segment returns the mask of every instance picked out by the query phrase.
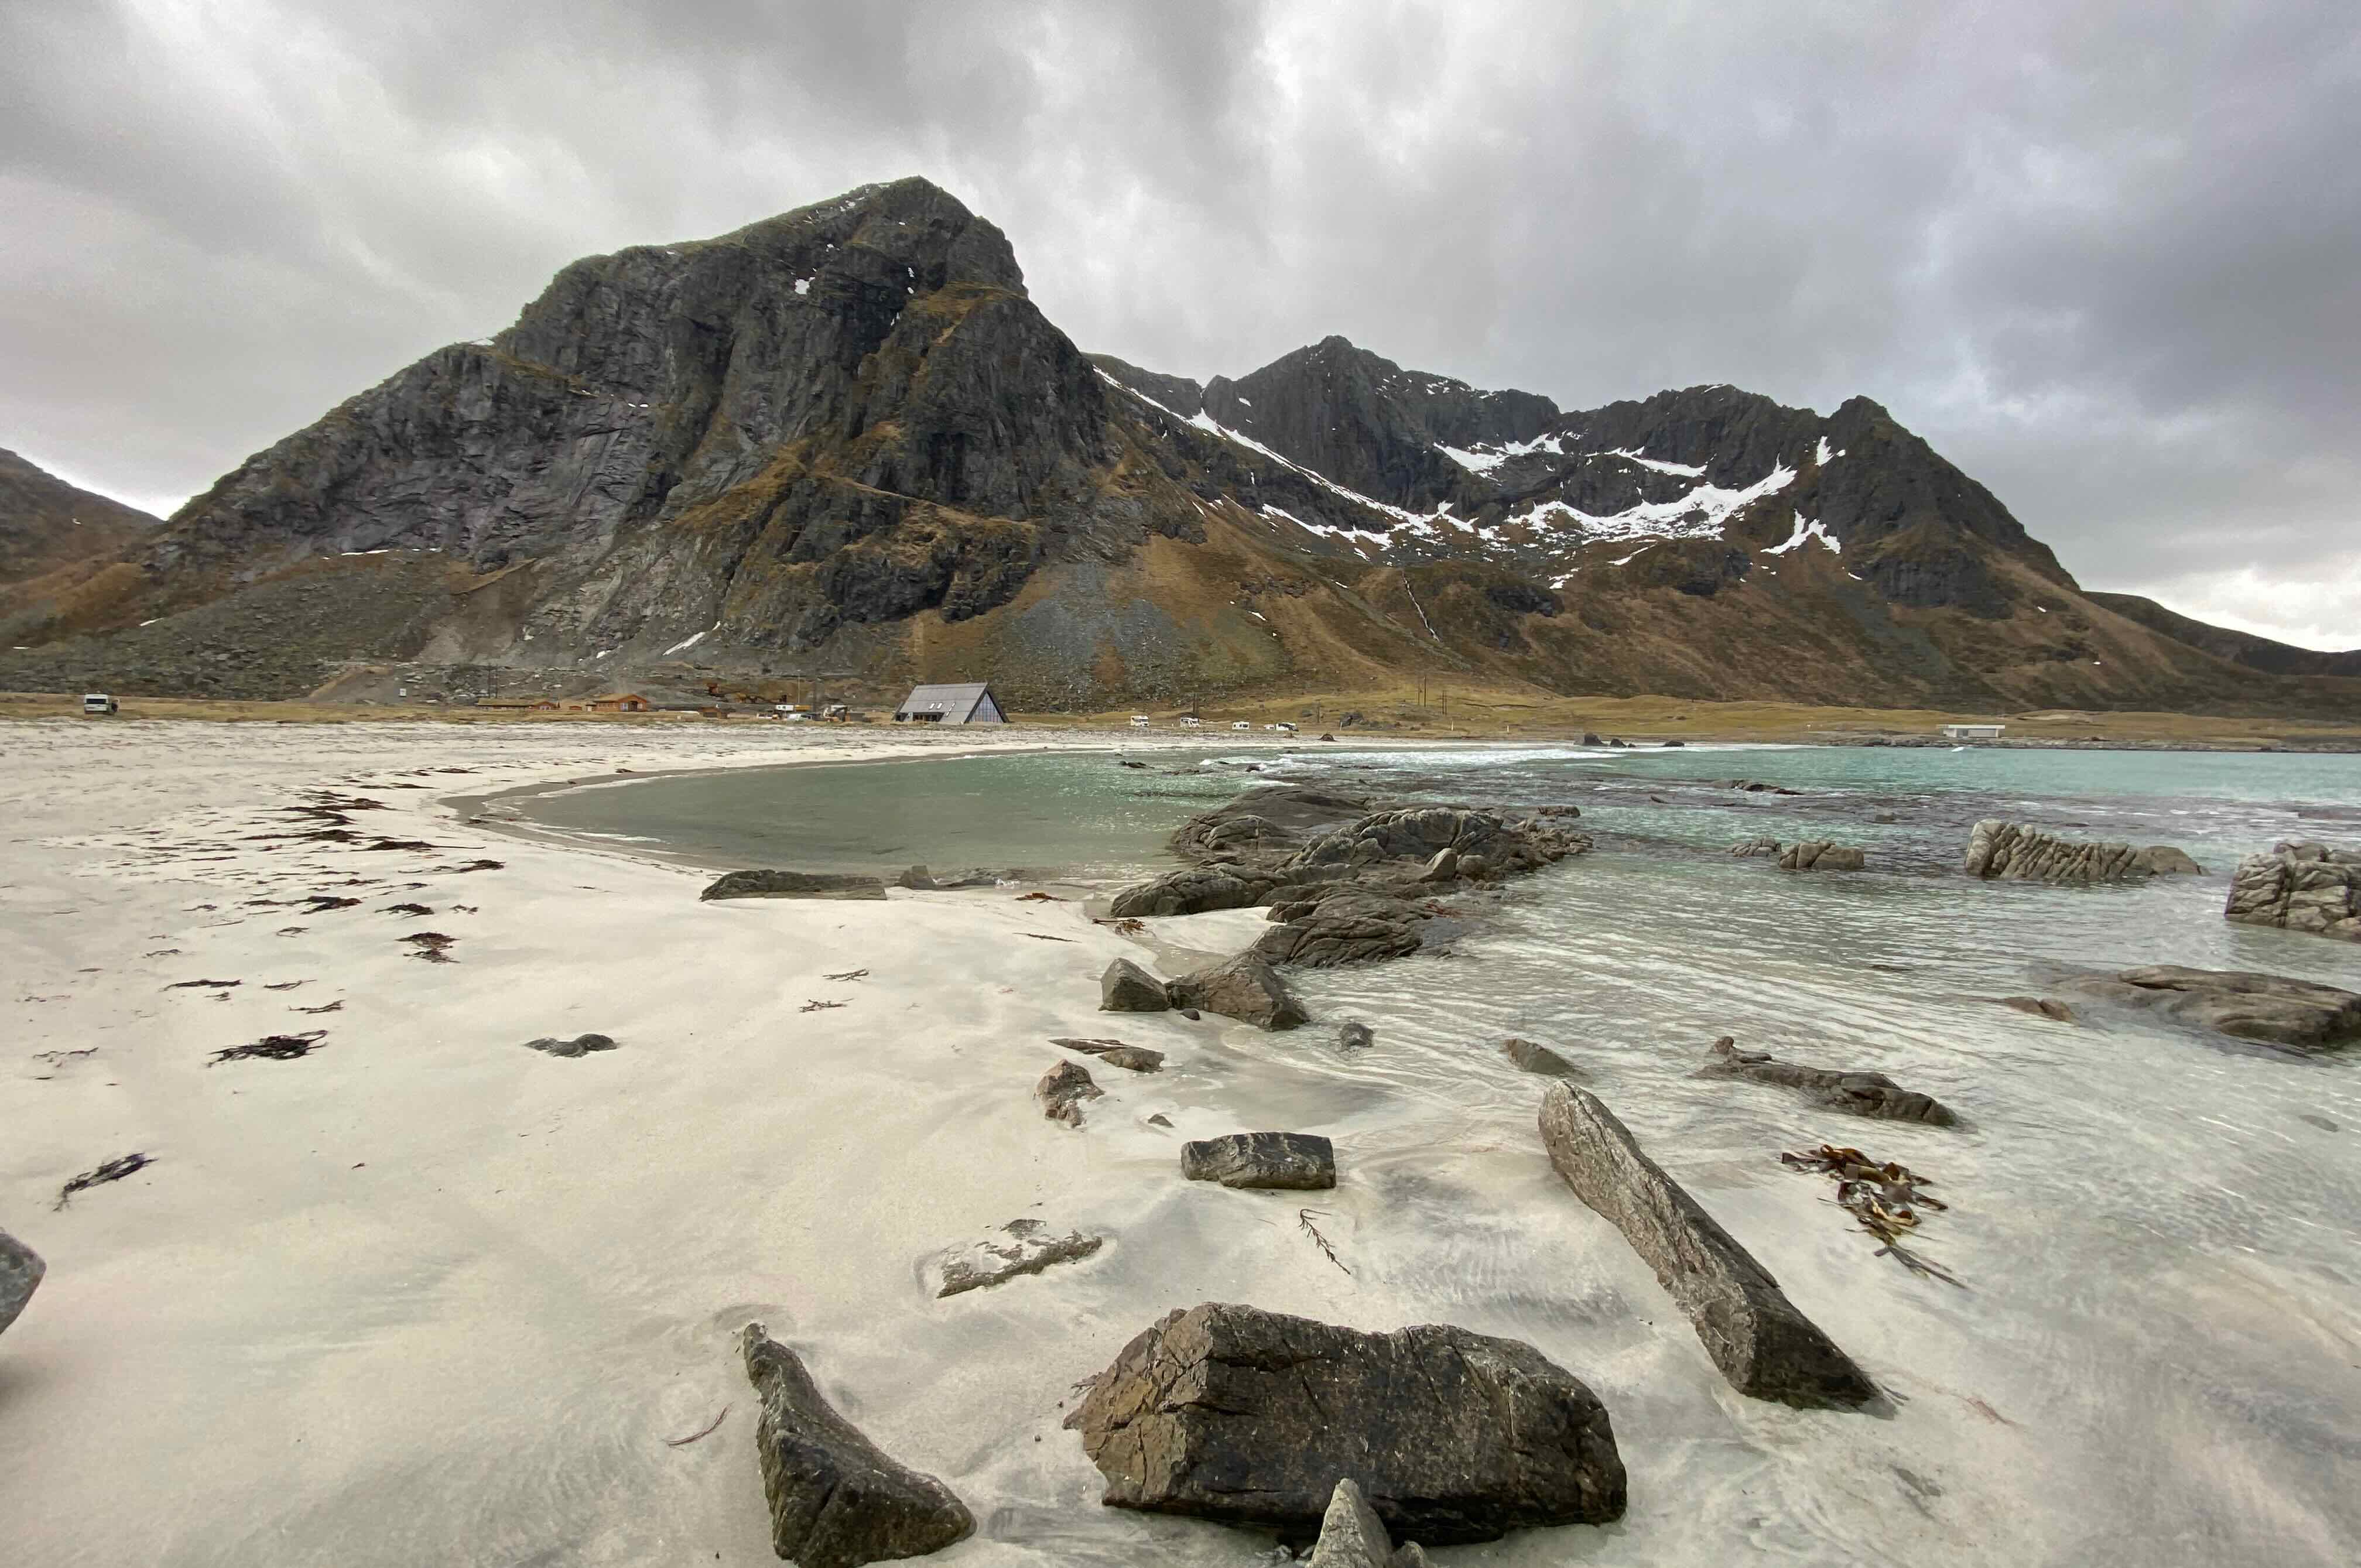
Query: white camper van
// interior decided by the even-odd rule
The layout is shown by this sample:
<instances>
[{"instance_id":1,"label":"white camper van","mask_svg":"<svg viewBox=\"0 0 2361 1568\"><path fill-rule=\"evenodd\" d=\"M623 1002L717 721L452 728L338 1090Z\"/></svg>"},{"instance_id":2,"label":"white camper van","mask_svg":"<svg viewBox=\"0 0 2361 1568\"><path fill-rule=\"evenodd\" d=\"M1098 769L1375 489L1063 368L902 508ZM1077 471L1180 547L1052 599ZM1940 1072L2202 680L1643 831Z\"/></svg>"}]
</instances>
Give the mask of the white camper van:
<instances>
[{"instance_id":1,"label":"white camper van","mask_svg":"<svg viewBox=\"0 0 2361 1568\"><path fill-rule=\"evenodd\" d=\"M118 703L108 694L84 694L82 699L82 708L84 716L110 716L118 713Z\"/></svg>"}]
</instances>

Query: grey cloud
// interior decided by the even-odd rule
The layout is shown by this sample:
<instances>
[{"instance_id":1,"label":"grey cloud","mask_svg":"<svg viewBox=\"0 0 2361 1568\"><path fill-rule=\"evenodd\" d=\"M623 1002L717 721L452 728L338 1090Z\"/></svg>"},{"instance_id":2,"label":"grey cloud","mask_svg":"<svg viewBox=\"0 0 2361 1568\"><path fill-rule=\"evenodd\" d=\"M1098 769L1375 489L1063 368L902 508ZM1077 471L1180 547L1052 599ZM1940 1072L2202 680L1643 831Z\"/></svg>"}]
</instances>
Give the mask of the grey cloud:
<instances>
[{"instance_id":1,"label":"grey cloud","mask_svg":"<svg viewBox=\"0 0 2361 1568\"><path fill-rule=\"evenodd\" d=\"M2349 438L2360 403L2361 23L2334 3L2208 8L2010 4L1975 7L1310 4L762 4L755 0L419 1L408 6L15 0L0 33L0 442L130 497L183 494L433 345L496 328L575 255L722 230L869 180L925 172L1008 229L1041 306L1083 345L1193 376L1238 372L1334 331L1404 362L1583 406L1673 385L1727 380L1824 409L1858 391L1874 397L1987 483L2092 586L2142 590L2302 641L2361 644L2361 461Z\"/></svg>"}]
</instances>

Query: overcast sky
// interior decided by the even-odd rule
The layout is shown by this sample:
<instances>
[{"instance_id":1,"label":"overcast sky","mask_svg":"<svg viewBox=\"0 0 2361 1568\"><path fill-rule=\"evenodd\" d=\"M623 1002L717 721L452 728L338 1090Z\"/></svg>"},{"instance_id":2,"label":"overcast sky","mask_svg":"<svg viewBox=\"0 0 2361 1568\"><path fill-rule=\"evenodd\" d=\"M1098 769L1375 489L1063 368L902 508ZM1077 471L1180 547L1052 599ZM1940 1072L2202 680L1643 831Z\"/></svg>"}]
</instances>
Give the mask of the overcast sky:
<instances>
[{"instance_id":1,"label":"overcast sky","mask_svg":"<svg viewBox=\"0 0 2361 1568\"><path fill-rule=\"evenodd\" d=\"M1607 3L872 0L862 5L741 0L0 0L0 444L92 488L164 511L245 457L438 345L495 331L575 256L714 233L875 180L924 173L1009 232L1037 302L1083 346L1197 378L1244 371L1334 332L1409 365L1583 405L1723 380L1823 410L1864 392L1993 489L2088 587L2147 592L2185 611L2315 646L2361 647L2361 10L2347 0L2191 4Z\"/></svg>"}]
</instances>

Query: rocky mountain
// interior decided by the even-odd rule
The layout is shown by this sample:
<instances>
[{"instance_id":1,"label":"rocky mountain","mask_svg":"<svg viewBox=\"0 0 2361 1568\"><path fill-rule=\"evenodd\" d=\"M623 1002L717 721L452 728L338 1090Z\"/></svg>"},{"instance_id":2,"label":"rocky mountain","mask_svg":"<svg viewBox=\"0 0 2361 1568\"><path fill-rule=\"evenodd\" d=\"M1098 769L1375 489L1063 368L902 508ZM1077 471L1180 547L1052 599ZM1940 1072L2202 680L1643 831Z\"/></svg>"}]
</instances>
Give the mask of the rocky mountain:
<instances>
[{"instance_id":1,"label":"rocky mountain","mask_svg":"<svg viewBox=\"0 0 2361 1568\"><path fill-rule=\"evenodd\" d=\"M2307 668L2265 669L2088 596L1997 499L1864 398L1824 416L1728 387L1694 388L1586 411L1407 369L1334 337L1239 378L1199 382L1082 353L1033 305L1005 237L938 188L909 180L867 188L710 240L638 247L572 264L503 333L436 351L247 461L66 592L19 604L0 685L196 691L231 696L571 691L637 682L896 681L986 674L1019 707L1104 707L1256 687L1353 690L1421 674L1555 690L2007 708L2043 706L2361 710L2361 684Z\"/></svg>"},{"instance_id":2,"label":"rocky mountain","mask_svg":"<svg viewBox=\"0 0 2361 1568\"><path fill-rule=\"evenodd\" d=\"M2178 613L2151 599L2134 595L2091 591L2087 597L2100 605L2166 636L2233 663L2273 674L2361 677L2361 649L2333 652L2304 648L2207 623Z\"/></svg>"},{"instance_id":3,"label":"rocky mountain","mask_svg":"<svg viewBox=\"0 0 2361 1568\"><path fill-rule=\"evenodd\" d=\"M45 624L51 606L122 555L135 551L161 525L159 520L141 510L69 484L14 453L0 448L0 641L23 620Z\"/></svg>"}]
</instances>

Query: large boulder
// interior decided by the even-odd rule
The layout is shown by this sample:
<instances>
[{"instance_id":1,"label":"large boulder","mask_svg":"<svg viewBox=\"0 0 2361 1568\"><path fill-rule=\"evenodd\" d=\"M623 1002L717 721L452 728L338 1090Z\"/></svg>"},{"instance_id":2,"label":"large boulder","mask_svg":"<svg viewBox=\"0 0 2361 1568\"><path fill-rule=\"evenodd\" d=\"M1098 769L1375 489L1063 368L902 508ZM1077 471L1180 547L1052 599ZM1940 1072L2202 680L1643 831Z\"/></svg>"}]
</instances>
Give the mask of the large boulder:
<instances>
[{"instance_id":1,"label":"large boulder","mask_svg":"<svg viewBox=\"0 0 2361 1568\"><path fill-rule=\"evenodd\" d=\"M1310 1017L1269 964L1252 951L1174 980L1165 987L1171 1006L1215 1013L1274 1031L1292 1028L1309 1021Z\"/></svg>"},{"instance_id":2,"label":"large boulder","mask_svg":"<svg viewBox=\"0 0 2361 1568\"><path fill-rule=\"evenodd\" d=\"M1257 939L1253 951L1271 962L1291 962L1315 967L1337 967L1403 956L1420 949L1432 912L1401 892L1351 883L1336 883L1301 891L1303 895L1272 905L1268 918L1275 924Z\"/></svg>"},{"instance_id":3,"label":"large boulder","mask_svg":"<svg viewBox=\"0 0 2361 1568\"><path fill-rule=\"evenodd\" d=\"M2279 842L2268 854L2246 857L2236 867L2224 916L2230 921L2361 941L2361 851L2334 850L2317 842Z\"/></svg>"},{"instance_id":4,"label":"large boulder","mask_svg":"<svg viewBox=\"0 0 2361 1568\"><path fill-rule=\"evenodd\" d=\"M1781 1061L1768 1055L1740 1052L1732 1037L1724 1036L1714 1042L1712 1060L1693 1076L1701 1079L1735 1079L1803 1091L1817 1103L1843 1113L1878 1119L1916 1122L1937 1126L1956 1125L1957 1115L1929 1096L1903 1089L1882 1072L1826 1069Z\"/></svg>"},{"instance_id":5,"label":"large boulder","mask_svg":"<svg viewBox=\"0 0 2361 1568\"><path fill-rule=\"evenodd\" d=\"M1066 1420L1106 1479L1105 1504L1271 1529L1296 1541L1318 1535L1339 1478L1352 1479L1392 1534L1434 1544L1492 1540L1513 1529L1614 1520L1625 1510L1626 1481L1606 1409L1586 1386L1525 1343L1433 1324L1374 1334L1243 1306L1211 1303L1172 1312L1132 1340Z\"/></svg>"},{"instance_id":6,"label":"large boulder","mask_svg":"<svg viewBox=\"0 0 2361 1568\"><path fill-rule=\"evenodd\" d=\"M1422 873L1444 849L1455 851L1457 873L1466 876L1469 857L1479 859L1489 875L1531 870L1590 846L1586 837L1533 820L1515 821L1494 813L1458 806L1431 806L1374 813L1313 839L1289 864L1289 868L1357 867L1405 861L1418 862Z\"/></svg>"},{"instance_id":7,"label":"large boulder","mask_svg":"<svg viewBox=\"0 0 2361 1568\"><path fill-rule=\"evenodd\" d=\"M1967 874L1986 880L2032 881L2054 884L2089 884L2139 881L2161 872L2199 869L2185 854L2166 845L2137 849L2125 842L2077 842L2001 819L1982 819L1974 824L1962 866Z\"/></svg>"},{"instance_id":8,"label":"large boulder","mask_svg":"<svg viewBox=\"0 0 2361 1568\"><path fill-rule=\"evenodd\" d=\"M1321 1526L1321 1532L1309 1561L1314 1568L1424 1568L1430 1560L1414 1541L1396 1550L1383 1520L1369 1505L1357 1485L1348 1477L1338 1480Z\"/></svg>"},{"instance_id":9,"label":"large boulder","mask_svg":"<svg viewBox=\"0 0 2361 1568\"><path fill-rule=\"evenodd\" d=\"M1865 868L1865 853L1859 848L1821 840L1798 842L1787 848L1776 861L1779 869L1789 871L1856 871Z\"/></svg>"},{"instance_id":10,"label":"large boulder","mask_svg":"<svg viewBox=\"0 0 2361 1568\"><path fill-rule=\"evenodd\" d=\"M1113 959L1102 977L1102 1011L1137 1013L1165 1011L1171 1006L1167 986L1133 961L1124 959Z\"/></svg>"},{"instance_id":11,"label":"large boulder","mask_svg":"<svg viewBox=\"0 0 2361 1568\"><path fill-rule=\"evenodd\" d=\"M1309 786L1274 785L1251 789L1222 806L1187 819L1171 836L1171 848L1185 859L1199 860L1249 850L1271 858L1291 851L1319 829L1363 816L1369 809L1367 798Z\"/></svg>"},{"instance_id":12,"label":"large boulder","mask_svg":"<svg viewBox=\"0 0 2361 1568\"><path fill-rule=\"evenodd\" d=\"M974 1520L966 1507L939 1480L900 1464L882 1452L829 1403L795 1352L768 1338L762 1323L749 1323L741 1335L741 1354L761 1402L757 1435L758 1455L773 1525L775 1555L805 1568L850 1568L877 1561L926 1555L972 1534Z\"/></svg>"},{"instance_id":13,"label":"large boulder","mask_svg":"<svg viewBox=\"0 0 2361 1568\"><path fill-rule=\"evenodd\" d=\"M699 899L706 901L754 898L882 900L886 896L884 883L875 876L757 869L725 873L703 890Z\"/></svg>"},{"instance_id":14,"label":"large boulder","mask_svg":"<svg viewBox=\"0 0 2361 1568\"><path fill-rule=\"evenodd\" d=\"M1276 878L1219 865L1184 869L1118 893L1110 904L1110 916L1117 918L1173 916L1253 906L1276 885Z\"/></svg>"},{"instance_id":15,"label":"large boulder","mask_svg":"<svg viewBox=\"0 0 2361 1568\"><path fill-rule=\"evenodd\" d=\"M2154 1011L2234 1037L2307 1050L2327 1048L2361 1039L2361 994L2321 983L2251 971L2217 971L2164 965L2133 969L2076 981L2076 988L2101 999Z\"/></svg>"},{"instance_id":16,"label":"large boulder","mask_svg":"<svg viewBox=\"0 0 2361 1568\"><path fill-rule=\"evenodd\" d=\"M0 1231L0 1331L5 1331L23 1311L46 1274L46 1265L37 1253L5 1231Z\"/></svg>"},{"instance_id":17,"label":"large boulder","mask_svg":"<svg viewBox=\"0 0 2361 1568\"><path fill-rule=\"evenodd\" d=\"M1233 1189L1327 1190L1336 1185L1332 1140L1321 1135L1279 1132L1235 1134L1185 1144L1180 1167L1187 1180L1211 1180Z\"/></svg>"},{"instance_id":18,"label":"large boulder","mask_svg":"<svg viewBox=\"0 0 2361 1568\"><path fill-rule=\"evenodd\" d=\"M1072 1232L1058 1236L1039 1219L1019 1218L966 1246L950 1249L939 1255L927 1270L936 1298L944 1298L998 1284L1014 1277L1039 1273L1055 1265L1081 1260L1095 1255L1104 1245L1104 1237Z\"/></svg>"},{"instance_id":19,"label":"large boulder","mask_svg":"<svg viewBox=\"0 0 2361 1568\"><path fill-rule=\"evenodd\" d=\"M1628 1130L1593 1093L1561 1082L1545 1091L1540 1115L1541 1135L1553 1166L1582 1201L1619 1227L1696 1328L1708 1355L1740 1393L1804 1408L1854 1408L1876 1398L1879 1391L1868 1376L1785 1298L1773 1277L1641 1149Z\"/></svg>"}]
</instances>

